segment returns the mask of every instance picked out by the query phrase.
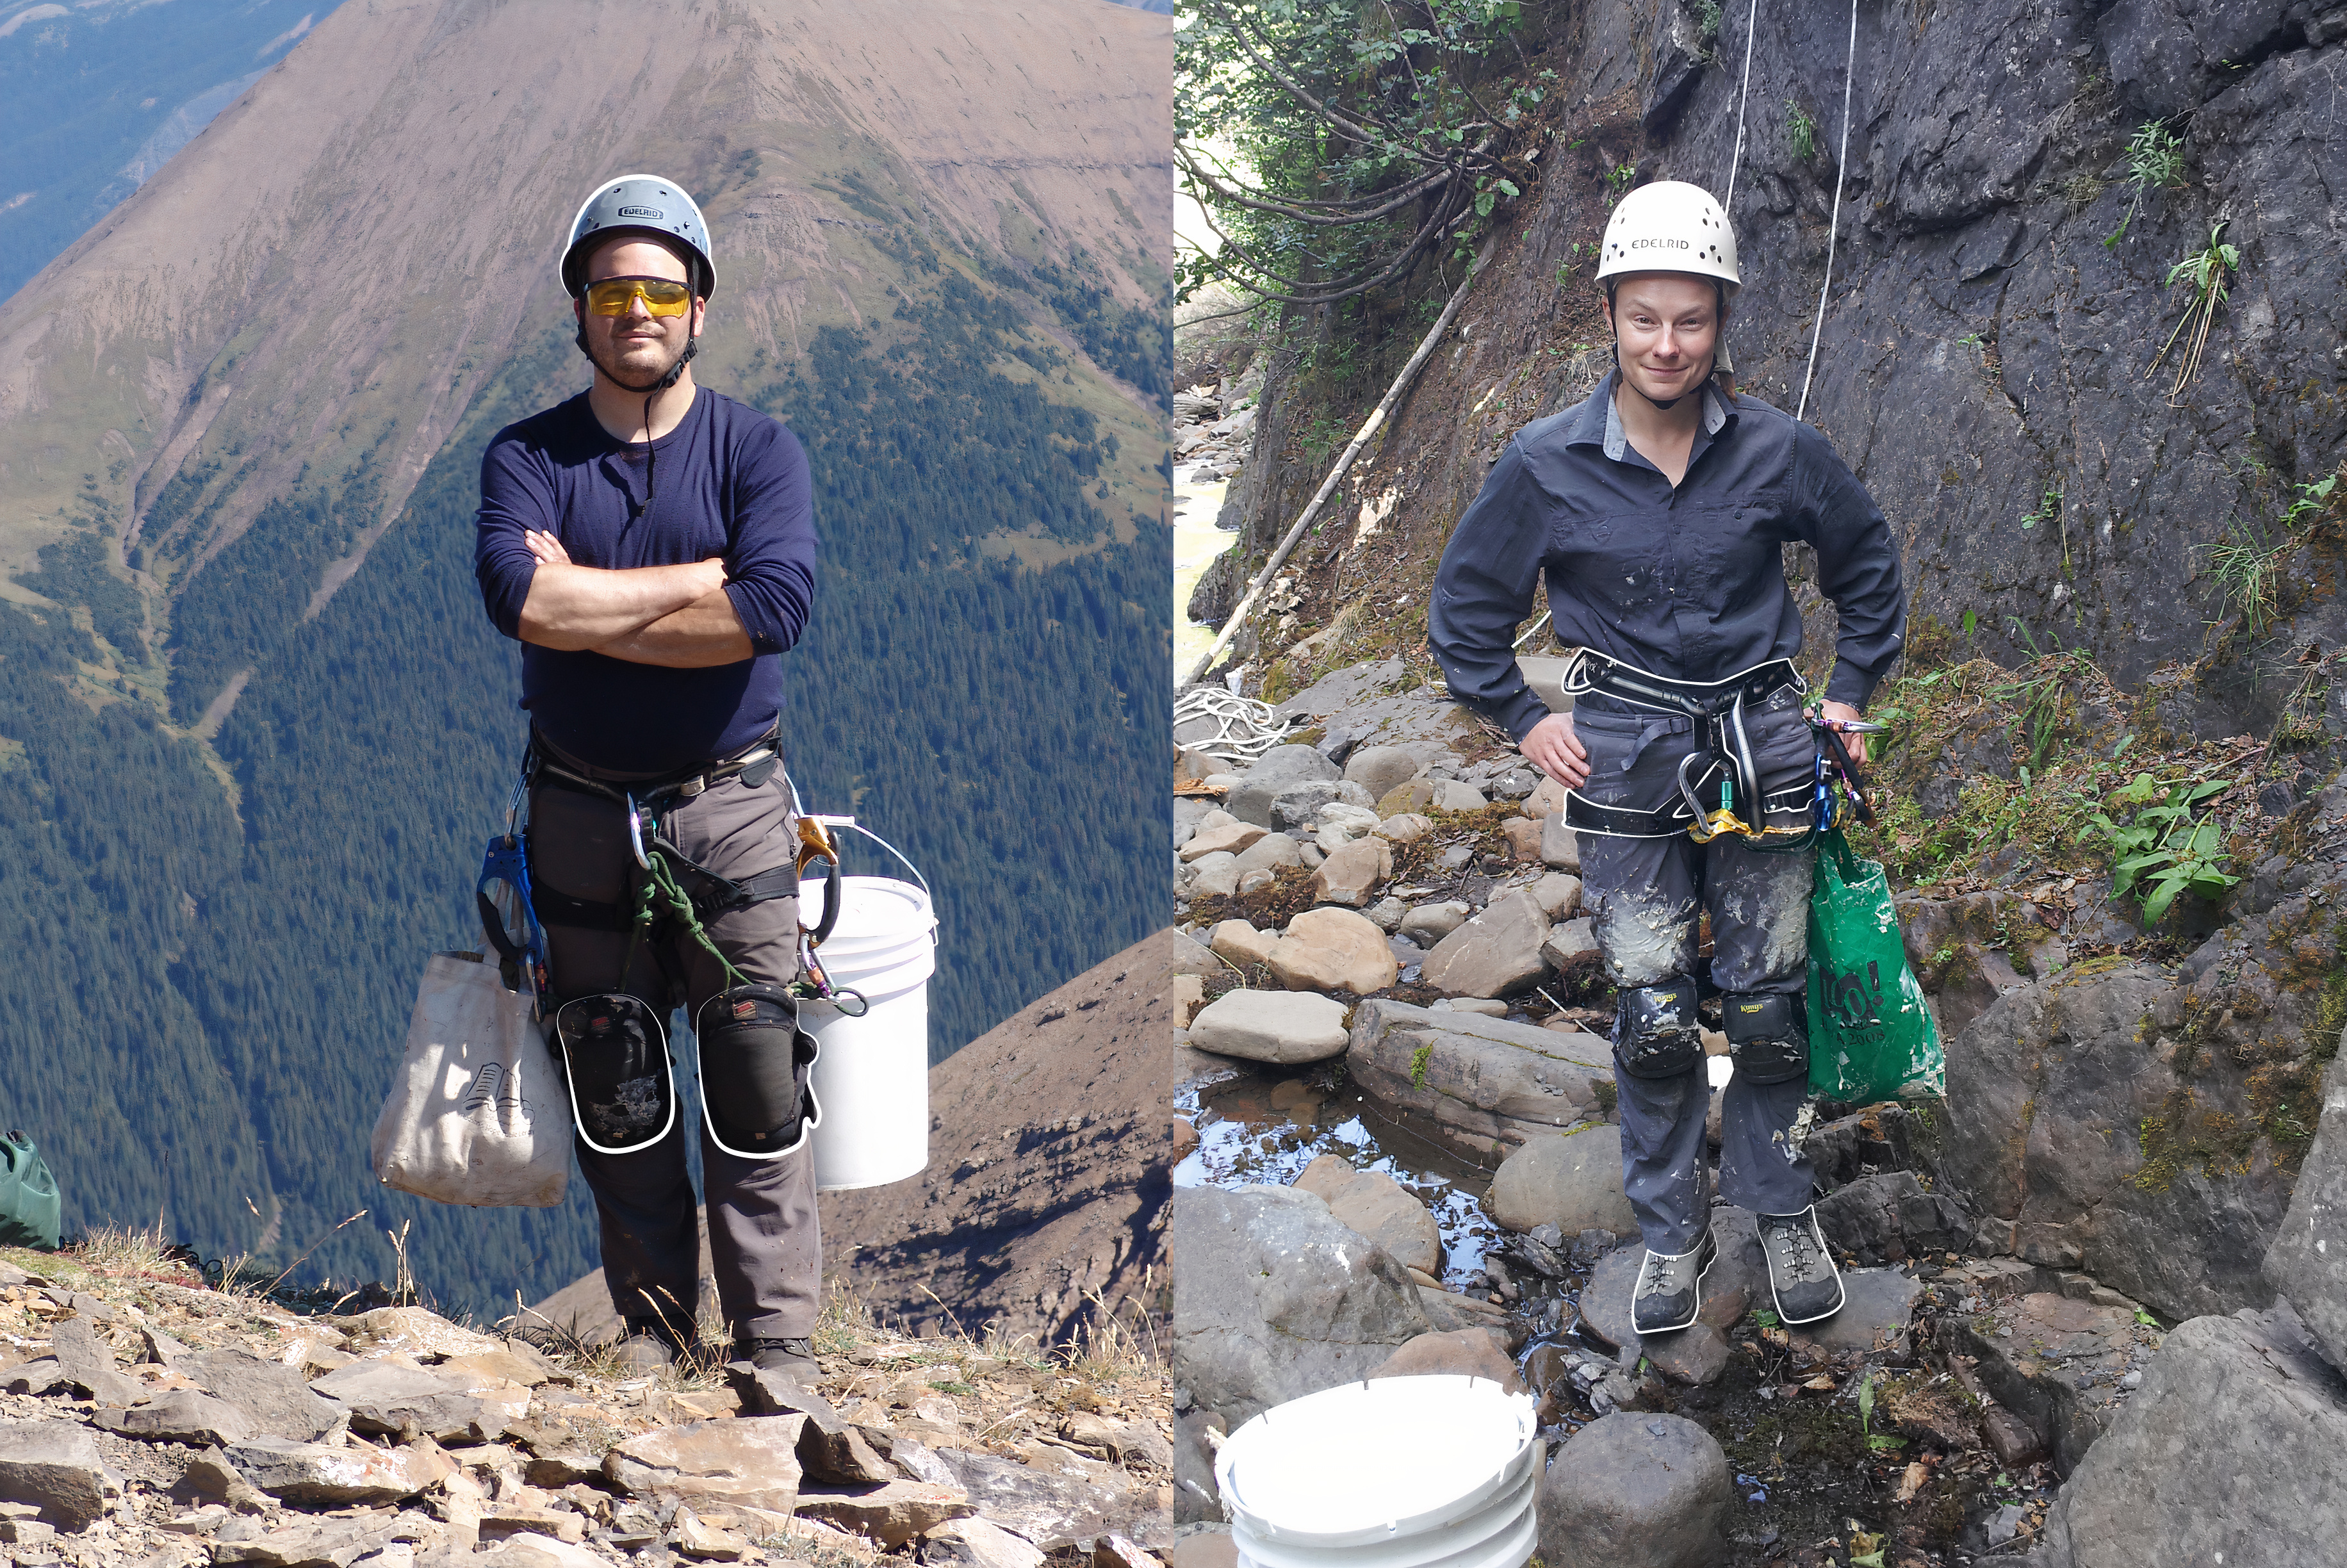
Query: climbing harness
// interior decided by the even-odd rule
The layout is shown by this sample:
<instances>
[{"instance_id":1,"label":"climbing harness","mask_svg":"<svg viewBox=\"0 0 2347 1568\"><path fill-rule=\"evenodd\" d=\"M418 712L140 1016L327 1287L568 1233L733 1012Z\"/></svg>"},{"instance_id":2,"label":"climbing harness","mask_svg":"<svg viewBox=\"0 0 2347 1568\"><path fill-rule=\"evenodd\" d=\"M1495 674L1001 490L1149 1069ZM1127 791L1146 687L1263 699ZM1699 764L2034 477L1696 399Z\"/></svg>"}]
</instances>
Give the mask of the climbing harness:
<instances>
[{"instance_id":1,"label":"climbing harness","mask_svg":"<svg viewBox=\"0 0 2347 1568\"><path fill-rule=\"evenodd\" d=\"M1767 828L1767 817L1803 810L1811 804L1811 782L1765 794L1744 721L1747 710L1788 689L1806 694L1808 686L1789 660L1772 660L1716 682L1684 682L1663 677L1586 649L1570 654L1562 686L1567 695L1596 694L1640 710L1691 720L1701 725L1706 747L1684 758L1678 770L1676 799L1649 811L1603 804L1568 788L1565 825L1602 836L1651 838L1686 834L1700 844L1729 833L1746 835L1758 842L1765 835L1788 835L1787 830ZM1814 827L1802 829L1793 842L1769 848L1805 848Z\"/></svg>"}]
</instances>

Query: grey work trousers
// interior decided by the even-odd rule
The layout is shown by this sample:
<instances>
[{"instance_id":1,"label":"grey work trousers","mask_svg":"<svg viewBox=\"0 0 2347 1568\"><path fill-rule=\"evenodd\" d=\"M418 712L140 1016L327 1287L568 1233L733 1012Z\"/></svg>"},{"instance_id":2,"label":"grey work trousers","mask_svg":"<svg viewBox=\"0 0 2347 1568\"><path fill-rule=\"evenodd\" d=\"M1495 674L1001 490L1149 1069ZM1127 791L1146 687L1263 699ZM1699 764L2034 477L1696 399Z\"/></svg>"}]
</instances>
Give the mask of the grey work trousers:
<instances>
[{"instance_id":1,"label":"grey work trousers","mask_svg":"<svg viewBox=\"0 0 2347 1568\"><path fill-rule=\"evenodd\" d=\"M1698 915L1708 911L1714 945L1710 979L1722 991L1799 993L1806 989L1807 915L1813 877L1814 852L1763 853L1739 835L1699 844L1685 834L1653 839L1583 835L1580 841L1584 900L1594 911L1594 935L1610 979L1619 988L1647 987L1694 975L1698 959ZM1619 1070L1623 1046L1616 1040L1616 1081L1627 1196L1650 1251L1681 1255L1696 1245L1708 1223L1710 1201L1704 1130L1711 1094L1705 1062L1667 1079L1637 1078ZM1757 1086L1740 1074L1731 1078L1723 1099L1720 1194L1729 1204L1760 1214L1796 1214L1813 1202L1815 1174L1789 1134L1809 1090L1804 1079ZM1600 804L1650 809L1671 797L1681 759L1704 749L1704 738L1688 720L1641 714L1584 699L1573 714L1577 734L1589 753L1592 774L1583 792ZM1794 694L1786 692L1747 717L1765 789L1778 789L1813 772L1813 742Z\"/></svg>"},{"instance_id":2,"label":"grey work trousers","mask_svg":"<svg viewBox=\"0 0 2347 1568\"><path fill-rule=\"evenodd\" d=\"M712 1145L697 1105L679 1104L675 1126L652 1148L624 1155L600 1154L578 1143L579 1164L598 1204L603 1267L615 1308L623 1318L660 1316L689 1337L698 1296L699 1229L684 1139L700 1136L712 1267L724 1325L740 1338L794 1338L813 1334L821 1307L821 1241L811 1146L772 1161L743 1160ZM691 1018L728 982L718 961L687 935L641 945L623 976L631 938L626 932L550 926L547 931L551 987L559 999L620 990L642 998L664 1021L680 1000ZM529 854L535 883L586 900L625 904L634 865L624 806L545 781L530 796ZM667 807L661 831L684 854L713 873L738 880L787 863L796 851L788 795L780 773L755 790L731 778ZM737 970L749 980L786 983L797 975L798 899L788 897L723 914L705 927Z\"/></svg>"}]
</instances>

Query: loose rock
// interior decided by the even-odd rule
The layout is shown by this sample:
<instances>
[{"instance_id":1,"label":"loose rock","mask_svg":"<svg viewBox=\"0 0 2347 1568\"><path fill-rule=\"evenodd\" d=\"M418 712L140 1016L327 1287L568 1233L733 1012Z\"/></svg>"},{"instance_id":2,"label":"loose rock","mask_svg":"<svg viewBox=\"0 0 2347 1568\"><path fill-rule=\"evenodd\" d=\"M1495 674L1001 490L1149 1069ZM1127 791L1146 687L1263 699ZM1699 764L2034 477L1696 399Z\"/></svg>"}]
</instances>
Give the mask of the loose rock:
<instances>
[{"instance_id":1,"label":"loose rock","mask_svg":"<svg viewBox=\"0 0 2347 1568\"><path fill-rule=\"evenodd\" d=\"M791 1513L798 1499L802 1471L795 1452L805 1416L791 1415L702 1421L659 1430L620 1444L606 1456L603 1471L611 1481L633 1495L672 1494L697 1504L725 1502Z\"/></svg>"},{"instance_id":2,"label":"loose rock","mask_svg":"<svg viewBox=\"0 0 2347 1568\"><path fill-rule=\"evenodd\" d=\"M1535 902L1527 895L1517 891L1494 899L1481 914L1466 921L1437 945L1422 964L1422 981L1447 995L1491 998L1509 996L1533 985L1547 969L1541 950L1550 926Z\"/></svg>"},{"instance_id":3,"label":"loose rock","mask_svg":"<svg viewBox=\"0 0 2347 1568\"><path fill-rule=\"evenodd\" d=\"M46 1521L77 1532L107 1513L109 1500L120 1493L122 1481L102 1460L90 1432L77 1422L51 1419L0 1423L0 1501L36 1505Z\"/></svg>"},{"instance_id":4,"label":"loose rock","mask_svg":"<svg viewBox=\"0 0 2347 1568\"><path fill-rule=\"evenodd\" d=\"M1389 1253L1406 1268L1416 1268L1430 1276L1439 1275L1442 1264L1440 1229L1429 1209L1384 1173L1358 1171L1337 1155L1326 1153L1315 1159L1293 1183L1294 1189L1315 1194L1327 1202L1334 1217Z\"/></svg>"},{"instance_id":5,"label":"loose rock","mask_svg":"<svg viewBox=\"0 0 2347 1568\"><path fill-rule=\"evenodd\" d=\"M1275 1064L1309 1063L1340 1054L1346 1049L1345 1007L1331 999L1310 993L1247 989L1232 990L1202 1009L1189 1026L1190 1043L1201 1050Z\"/></svg>"},{"instance_id":6,"label":"loose rock","mask_svg":"<svg viewBox=\"0 0 2347 1568\"><path fill-rule=\"evenodd\" d=\"M1317 902L1358 908L1371 901L1377 888L1389 877L1393 866L1390 843L1374 836L1357 839L1336 847L1315 873L1312 883L1313 897Z\"/></svg>"},{"instance_id":7,"label":"loose rock","mask_svg":"<svg viewBox=\"0 0 2347 1568\"><path fill-rule=\"evenodd\" d=\"M1509 1354L1504 1336L1492 1328L1471 1328L1422 1335L1402 1345L1383 1363L1367 1375L1371 1378L1441 1374L1479 1377L1496 1383L1513 1394L1525 1391L1523 1381Z\"/></svg>"},{"instance_id":8,"label":"loose rock","mask_svg":"<svg viewBox=\"0 0 2347 1568\"><path fill-rule=\"evenodd\" d=\"M1567 1134L1545 1133L1533 1136L1503 1161L1492 1181L1485 1209L1495 1223L1511 1231L1527 1232L1552 1223L1569 1235L1594 1227L1629 1235L1638 1226L1624 1194L1621 1135L1618 1126L1599 1125Z\"/></svg>"},{"instance_id":9,"label":"loose rock","mask_svg":"<svg viewBox=\"0 0 2347 1568\"><path fill-rule=\"evenodd\" d=\"M1399 968L1380 930L1365 917L1342 908L1315 908L1296 914L1267 958L1267 966L1283 985L1295 991L1345 990L1359 996L1392 986Z\"/></svg>"},{"instance_id":10,"label":"loose rock","mask_svg":"<svg viewBox=\"0 0 2347 1568\"><path fill-rule=\"evenodd\" d=\"M1539 1503L1540 1555L1550 1568L1708 1568L1725 1554L1727 1524L1737 1499L1727 1461L1717 1443L1695 1422L1672 1415L1623 1412L1602 1417L1575 1434L1552 1461L1542 1484Z\"/></svg>"}]
</instances>

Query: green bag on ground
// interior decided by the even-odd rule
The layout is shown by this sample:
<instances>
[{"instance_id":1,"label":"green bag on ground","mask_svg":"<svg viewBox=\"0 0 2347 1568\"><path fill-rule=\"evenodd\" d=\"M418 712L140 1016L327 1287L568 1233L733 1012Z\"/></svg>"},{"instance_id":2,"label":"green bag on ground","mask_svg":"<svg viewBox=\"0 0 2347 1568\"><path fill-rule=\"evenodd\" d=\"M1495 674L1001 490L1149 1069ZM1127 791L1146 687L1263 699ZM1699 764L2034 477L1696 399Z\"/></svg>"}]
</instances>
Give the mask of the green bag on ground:
<instances>
[{"instance_id":1,"label":"green bag on ground","mask_svg":"<svg viewBox=\"0 0 2347 1568\"><path fill-rule=\"evenodd\" d=\"M0 1139L0 1162L5 1162L5 1170L0 1170L0 1245L55 1250L60 1243L61 1203L54 1175L32 1142L22 1132L11 1131Z\"/></svg>"},{"instance_id":2,"label":"green bag on ground","mask_svg":"<svg viewBox=\"0 0 2347 1568\"><path fill-rule=\"evenodd\" d=\"M1838 827L1822 837L1809 915L1808 983L1810 1091L1850 1105L1942 1094L1945 1062L1935 1021L1911 968L1882 866L1855 853Z\"/></svg>"}]
</instances>

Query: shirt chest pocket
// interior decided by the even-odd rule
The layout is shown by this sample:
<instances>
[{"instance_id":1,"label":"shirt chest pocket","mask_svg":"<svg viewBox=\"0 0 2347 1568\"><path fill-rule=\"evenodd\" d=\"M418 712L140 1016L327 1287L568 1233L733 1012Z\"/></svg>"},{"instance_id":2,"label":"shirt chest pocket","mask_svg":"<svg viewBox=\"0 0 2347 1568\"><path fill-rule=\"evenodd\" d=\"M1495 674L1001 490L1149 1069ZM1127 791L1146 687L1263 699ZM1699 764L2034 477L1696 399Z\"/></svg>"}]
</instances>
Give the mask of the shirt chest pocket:
<instances>
[{"instance_id":1,"label":"shirt chest pocket","mask_svg":"<svg viewBox=\"0 0 2347 1568\"><path fill-rule=\"evenodd\" d=\"M1781 546L1784 537L1772 508L1761 504L1689 508L1677 515L1674 553L1680 591L1712 616L1736 612L1782 583Z\"/></svg>"},{"instance_id":2,"label":"shirt chest pocket","mask_svg":"<svg viewBox=\"0 0 2347 1568\"><path fill-rule=\"evenodd\" d=\"M1649 619L1674 591L1666 544L1667 513L1641 511L1578 520L1567 526L1552 557L1556 570L1565 579L1573 596L1598 610L1606 620Z\"/></svg>"}]
</instances>

